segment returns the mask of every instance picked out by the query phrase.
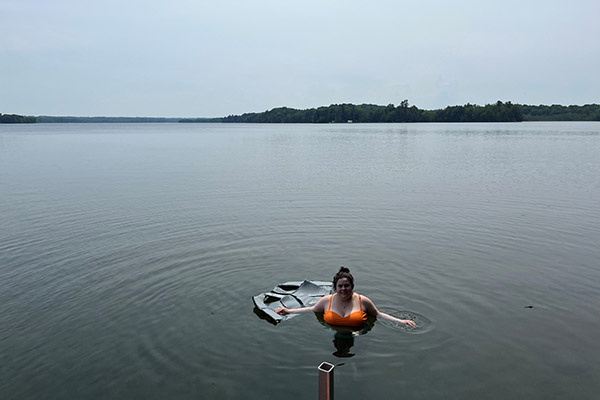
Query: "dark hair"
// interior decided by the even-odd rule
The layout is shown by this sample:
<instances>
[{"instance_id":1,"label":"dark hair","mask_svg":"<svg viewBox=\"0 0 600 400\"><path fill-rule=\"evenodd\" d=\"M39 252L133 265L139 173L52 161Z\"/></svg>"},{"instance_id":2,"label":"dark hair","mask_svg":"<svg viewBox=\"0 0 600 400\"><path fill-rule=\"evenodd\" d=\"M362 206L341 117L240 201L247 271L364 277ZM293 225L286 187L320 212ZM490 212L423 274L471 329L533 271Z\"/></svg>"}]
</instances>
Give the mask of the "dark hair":
<instances>
[{"instance_id":1,"label":"dark hair","mask_svg":"<svg viewBox=\"0 0 600 400\"><path fill-rule=\"evenodd\" d=\"M353 290L354 286L354 279L350 271L347 267L342 266L333 278L333 285L334 291L337 283L340 279L344 278L348 279Z\"/></svg>"}]
</instances>

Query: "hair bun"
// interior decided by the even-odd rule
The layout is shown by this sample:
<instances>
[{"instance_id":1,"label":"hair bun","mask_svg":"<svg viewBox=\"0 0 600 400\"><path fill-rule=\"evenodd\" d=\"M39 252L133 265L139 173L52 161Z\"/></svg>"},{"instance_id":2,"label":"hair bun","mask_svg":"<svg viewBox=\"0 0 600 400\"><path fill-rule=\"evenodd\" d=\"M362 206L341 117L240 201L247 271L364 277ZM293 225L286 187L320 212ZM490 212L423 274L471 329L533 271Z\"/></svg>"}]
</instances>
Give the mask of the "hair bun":
<instances>
[{"instance_id":1,"label":"hair bun","mask_svg":"<svg viewBox=\"0 0 600 400\"><path fill-rule=\"evenodd\" d=\"M341 266L338 272L339 273L350 273L350 272L349 268L345 267L346 266Z\"/></svg>"}]
</instances>

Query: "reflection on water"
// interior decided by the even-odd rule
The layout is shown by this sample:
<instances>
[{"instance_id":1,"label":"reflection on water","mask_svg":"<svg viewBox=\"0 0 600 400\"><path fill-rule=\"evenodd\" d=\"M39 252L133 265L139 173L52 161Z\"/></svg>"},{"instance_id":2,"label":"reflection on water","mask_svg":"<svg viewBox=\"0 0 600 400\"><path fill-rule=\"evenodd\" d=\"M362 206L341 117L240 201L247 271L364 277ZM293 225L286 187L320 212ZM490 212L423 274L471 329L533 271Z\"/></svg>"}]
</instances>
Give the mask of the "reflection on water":
<instances>
[{"instance_id":1,"label":"reflection on water","mask_svg":"<svg viewBox=\"0 0 600 400\"><path fill-rule=\"evenodd\" d=\"M336 349L333 355L340 358L347 358L352 357L356 354L350 352L350 350L354 344L354 335L346 333L335 333L333 343Z\"/></svg>"},{"instance_id":2,"label":"reflection on water","mask_svg":"<svg viewBox=\"0 0 600 400\"><path fill-rule=\"evenodd\" d=\"M361 327L337 326L326 323L323 317L325 313L315 313L315 315L320 324L331 330L334 334L333 343L336 349L333 355L340 358L349 358L354 356L354 353L350 353L350 349L354 346L355 337L367 334L375 325L376 318L372 317L368 317L366 323Z\"/></svg>"},{"instance_id":3,"label":"reflection on water","mask_svg":"<svg viewBox=\"0 0 600 400\"><path fill-rule=\"evenodd\" d=\"M80 399L315 398L316 368L323 361L337 362L342 355L346 366L336 371L336 395L346 398L387 398L390 394L413 399L595 398L600 389L598 305L600 301L600 205L600 123L524 123L518 124L250 125L204 124L36 124L29 126L0 126L0 391L3 399ZM250 310L249 299L274 283L307 278L329 280L341 265L349 266L356 280L356 290L369 296L380 309L401 318L405 309L420 324L416 331L381 319L368 335L356 336L330 330L311 318L297 317L275 326L261 320Z\"/></svg>"}]
</instances>

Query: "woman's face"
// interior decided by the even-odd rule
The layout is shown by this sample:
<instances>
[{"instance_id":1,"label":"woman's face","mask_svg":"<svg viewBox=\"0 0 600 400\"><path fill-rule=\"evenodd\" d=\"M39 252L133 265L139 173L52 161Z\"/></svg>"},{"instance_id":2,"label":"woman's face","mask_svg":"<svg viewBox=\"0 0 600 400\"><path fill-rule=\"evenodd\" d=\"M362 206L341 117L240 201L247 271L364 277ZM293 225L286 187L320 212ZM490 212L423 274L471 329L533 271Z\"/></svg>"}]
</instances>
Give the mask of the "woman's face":
<instances>
[{"instance_id":1,"label":"woman's face","mask_svg":"<svg viewBox=\"0 0 600 400\"><path fill-rule=\"evenodd\" d=\"M335 289L335 292L342 297L348 297L352 295L353 293L353 289L349 279L346 278L342 278L337 281Z\"/></svg>"}]
</instances>

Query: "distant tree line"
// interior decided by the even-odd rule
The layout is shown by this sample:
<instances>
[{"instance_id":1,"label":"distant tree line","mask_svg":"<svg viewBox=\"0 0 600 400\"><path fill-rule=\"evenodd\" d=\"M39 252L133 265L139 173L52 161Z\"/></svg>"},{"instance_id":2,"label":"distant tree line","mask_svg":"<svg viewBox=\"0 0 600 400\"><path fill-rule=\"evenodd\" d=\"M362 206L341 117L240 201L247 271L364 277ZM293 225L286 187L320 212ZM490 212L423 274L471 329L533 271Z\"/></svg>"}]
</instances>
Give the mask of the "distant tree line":
<instances>
[{"instance_id":1,"label":"distant tree line","mask_svg":"<svg viewBox=\"0 0 600 400\"><path fill-rule=\"evenodd\" d=\"M146 117L103 117L99 116L93 117L57 116L37 116L37 122L42 123L146 123L169 122L179 122L179 118Z\"/></svg>"},{"instance_id":2,"label":"distant tree line","mask_svg":"<svg viewBox=\"0 0 600 400\"><path fill-rule=\"evenodd\" d=\"M0 123L35 123L36 121L36 117L30 116L26 116L14 114L1 114L0 112Z\"/></svg>"},{"instance_id":3,"label":"distant tree line","mask_svg":"<svg viewBox=\"0 0 600 400\"><path fill-rule=\"evenodd\" d=\"M468 103L462 106L450 106L443 109L430 111L423 111L428 118L425 122L518 122L523 121L523 116L519 106L508 102L504 103L499 101L494 104L490 104L483 106L473 105Z\"/></svg>"},{"instance_id":4,"label":"distant tree line","mask_svg":"<svg viewBox=\"0 0 600 400\"><path fill-rule=\"evenodd\" d=\"M534 106L530 105L521 105L519 106L523 115L524 120L529 121L600 121L600 104L588 104L583 106L573 105L568 106L558 105L553 105L549 106L545 105Z\"/></svg>"},{"instance_id":5,"label":"distant tree line","mask_svg":"<svg viewBox=\"0 0 600 400\"><path fill-rule=\"evenodd\" d=\"M367 104L356 105L352 104L338 104L301 110L285 107L276 108L260 113L247 113L240 115L232 115L222 118L189 120L184 122L279 123L305 123L386 122L509 122L532 121L600 121L600 104L590 104L582 106L542 105L524 105L501 101L483 106L469 104L454 106L449 106L443 109L425 110L409 105L408 100L404 100L397 106L390 104L386 106Z\"/></svg>"},{"instance_id":6,"label":"distant tree line","mask_svg":"<svg viewBox=\"0 0 600 400\"><path fill-rule=\"evenodd\" d=\"M261 113L248 113L237 116L233 115L223 118L223 122L294 123L340 123L349 122L366 123L389 122L518 122L523 120L520 108L510 102L504 103L500 101L496 103L483 106L468 104L461 106L451 106L437 110L426 110L420 109L415 106L409 106L408 100L404 100L397 106L390 104L386 106L367 104L358 105L350 104L334 104L327 107L323 107L300 110L285 107L277 108Z\"/></svg>"},{"instance_id":7,"label":"distant tree line","mask_svg":"<svg viewBox=\"0 0 600 400\"><path fill-rule=\"evenodd\" d=\"M600 104L593 104L564 106L560 105L524 105L501 101L483 106L470 104L450 106L443 109L429 110L420 109L415 106L409 106L408 100L404 100L397 106L390 104L386 106L367 104L356 105L352 104L336 104L303 110L285 107L281 107L258 113L248 113L218 118L171 118L149 117L83 117L61 116L27 116L12 114L0 114L0 123L136 123L155 122L210 123L218 122L243 123L345 123L350 121L358 123L377 122L509 122L532 121L600 121Z\"/></svg>"},{"instance_id":8,"label":"distant tree line","mask_svg":"<svg viewBox=\"0 0 600 400\"><path fill-rule=\"evenodd\" d=\"M224 118L220 117L216 117L214 118L187 118L181 119L177 122L186 123L208 123L223 122Z\"/></svg>"}]
</instances>

